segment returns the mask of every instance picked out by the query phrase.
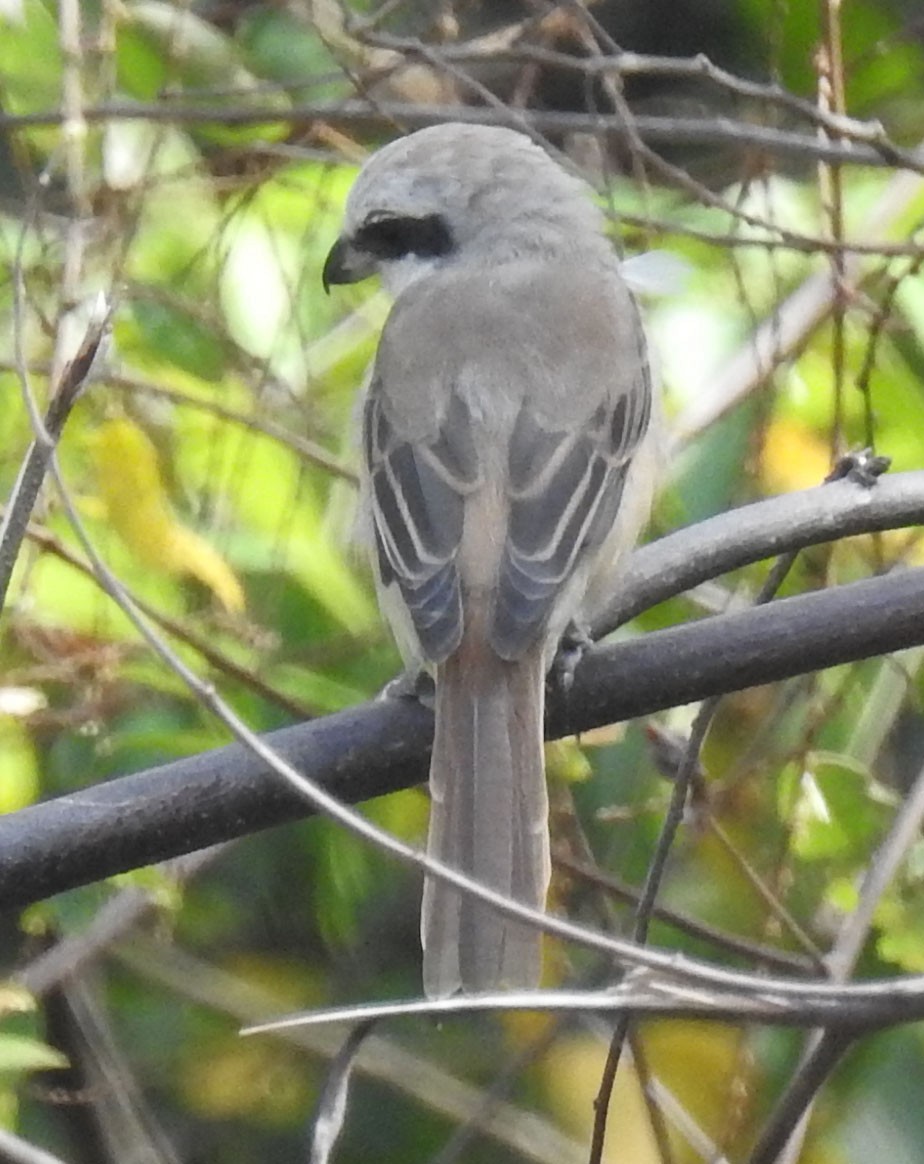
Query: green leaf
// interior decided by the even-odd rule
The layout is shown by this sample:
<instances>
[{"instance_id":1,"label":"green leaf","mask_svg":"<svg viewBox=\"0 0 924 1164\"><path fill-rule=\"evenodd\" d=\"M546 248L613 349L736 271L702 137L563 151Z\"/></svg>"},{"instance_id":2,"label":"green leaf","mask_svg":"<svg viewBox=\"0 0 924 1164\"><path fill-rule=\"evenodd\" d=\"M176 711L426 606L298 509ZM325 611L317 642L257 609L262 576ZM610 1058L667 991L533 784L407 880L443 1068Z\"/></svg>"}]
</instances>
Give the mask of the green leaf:
<instances>
[{"instance_id":1,"label":"green leaf","mask_svg":"<svg viewBox=\"0 0 924 1164\"><path fill-rule=\"evenodd\" d=\"M180 305L163 301L148 300L132 303L132 315L139 332L133 341L149 351L156 352L161 359L206 380L218 380L224 372L224 352L220 341L214 331L195 318L192 312L183 309Z\"/></svg>"},{"instance_id":2,"label":"green leaf","mask_svg":"<svg viewBox=\"0 0 924 1164\"><path fill-rule=\"evenodd\" d=\"M789 766L781 779L779 797L781 816L791 821L793 849L798 856L807 861L836 860L840 862L865 862L871 846L881 834L887 815L887 796L882 788L873 781L865 767L846 757L832 753L817 752L808 754L804 767Z\"/></svg>"},{"instance_id":3,"label":"green leaf","mask_svg":"<svg viewBox=\"0 0 924 1164\"><path fill-rule=\"evenodd\" d=\"M9 1074L19 1074L36 1071L63 1068L68 1066L68 1059L57 1050L38 1040L28 1036L9 1034L0 1034L0 1073Z\"/></svg>"},{"instance_id":4,"label":"green leaf","mask_svg":"<svg viewBox=\"0 0 924 1164\"><path fill-rule=\"evenodd\" d=\"M57 25L50 9L38 0L25 0L22 22L1 22L0 27L0 89L5 113L16 114L38 111L56 107L59 101L62 69L62 61Z\"/></svg>"},{"instance_id":5,"label":"green leaf","mask_svg":"<svg viewBox=\"0 0 924 1164\"><path fill-rule=\"evenodd\" d=\"M307 100L331 100L349 95L351 90L348 78L311 26L292 12L279 7L254 6L244 13L237 30L237 40L244 52L247 65L258 75L286 83L293 98Z\"/></svg>"},{"instance_id":6,"label":"green leaf","mask_svg":"<svg viewBox=\"0 0 924 1164\"><path fill-rule=\"evenodd\" d=\"M26 725L21 720L0 713L0 753L3 757L3 775L0 781L0 813L8 813L27 806L37 799L39 792L39 774L34 745Z\"/></svg>"},{"instance_id":7,"label":"green leaf","mask_svg":"<svg viewBox=\"0 0 924 1164\"><path fill-rule=\"evenodd\" d=\"M190 9L157 0L139 0L129 8L130 22L119 31L116 57L119 82L128 92L152 100L165 88L195 91L201 102L218 115L212 123L205 116L197 126L197 135L215 142L234 144L282 136L285 128L280 124L222 125L220 114L225 110L239 111L251 107L284 113L289 107L287 96L277 90L267 92L256 77L244 65L240 51L234 41Z\"/></svg>"},{"instance_id":8,"label":"green leaf","mask_svg":"<svg viewBox=\"0 0 924 1164\"><path fill-rule=\"evenodd\" d=\"M903 900L893 896L882 902L876 913L876 924L880 931L876 950L884 960L898 965L905 972L917 974L924 972L924 899L919 893Z\"/></svg>"}]
</instances>

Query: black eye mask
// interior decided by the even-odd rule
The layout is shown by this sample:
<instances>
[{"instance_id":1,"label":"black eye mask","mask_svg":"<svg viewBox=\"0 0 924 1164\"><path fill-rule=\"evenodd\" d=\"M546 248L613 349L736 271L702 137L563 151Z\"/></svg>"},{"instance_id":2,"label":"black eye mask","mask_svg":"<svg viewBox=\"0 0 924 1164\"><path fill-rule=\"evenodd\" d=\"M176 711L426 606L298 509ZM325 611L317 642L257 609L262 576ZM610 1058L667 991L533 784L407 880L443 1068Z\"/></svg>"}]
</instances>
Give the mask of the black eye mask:
<instances>
[{"instance_id":1,"label":"black eye mask","mask_svg":"<svg viewBox=\"0 0 924 1164\"><path fill-rule=\"evenodd\" d=\"M413 254L421 258L436 258L444 256L453 250L454 242L449 226L442 216L434 214L422 217L382 217L368 221L355 233L352 244L356 249L364 251L382 260L396 260Z\"/></svg>"}]
</instances>

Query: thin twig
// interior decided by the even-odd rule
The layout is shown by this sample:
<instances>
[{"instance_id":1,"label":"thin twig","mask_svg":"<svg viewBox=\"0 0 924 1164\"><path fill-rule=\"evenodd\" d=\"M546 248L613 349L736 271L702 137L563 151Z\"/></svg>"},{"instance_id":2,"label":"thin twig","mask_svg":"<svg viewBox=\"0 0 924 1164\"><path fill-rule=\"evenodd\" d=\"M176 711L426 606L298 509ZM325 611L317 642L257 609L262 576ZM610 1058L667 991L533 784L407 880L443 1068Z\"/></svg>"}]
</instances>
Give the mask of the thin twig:
<instances>
[{"instance_id":1,"label":"thin twig","mask_svg":"<svg viewBox=\"0 0 924 1164\"><path fill-rule=\"evenodd\" d=\"M52 1154L5 1129L0 1127L0 1154L7 1164L66 1164L62 1158Z\"/></svg>"},{"instance_id":2,"label":"thin twig","mask_svg":"<svg viewBox=\"0 0 924 1164\"><path fill-rule=\"evenodd\" d=\"M848 982L873 924L875 910L913 844L918 840L924 820L924 768L919 773L908 796L904 798L887 834L866 871L860 890L856 909L845 918L832 948L825 960L833 982ZM771 1115L749 1160L749 1164L792 1164L798 1155L807 1123L806 1115L821 1086L852 1042L837 1032L822 1030L812 1035L788 1087Z\"/></svg>"},{"instance_id":3,"label":"thin twig","mask_svg":"<svg viewBox=\"0 0 924 1164\"><path fill-rule=\"evenodd\" d=\"M117 958L142 978L156 982L172 992L233 1019L237 1025L253 1022L270 1012L278 1003L271 993L249 981L203 961L175 945L166 946L137 938L117 949ZM366 1040L357 1058L357 1071L456 1123L478 1118L482 1101L482 1091L445 1070L438 1062L413 1053L382 1035L374 1034ZM543 1117L502 1100L480 1125L483 1134L535 1164L583 1164L583 1149ZM274 1034L274 1038L327 1060L333 1057L341 1047L342 1037L334 1031L295 1029Z\"/></svg>"},{"instance_id":4,"label":"thin twig","mask_svg":"<svg viewBox=\"0 0 924 1164\"><path fill-rule=\"evenodd\" d=\"M613 44L611 38L607 37L609 52L588 58L522 42L510 48L496 47L490 53L490 59L507 63L533 62L594 76L610 73L621 78L642 76L668 78L676 80L705 80L724 92L745 98L756 107L774 106L786 109L810 124L846 140L871 145L894 157L891 149L901 150L889 142L882 123L876 120L863 121L822 108L810 100L798 96L776 82L764 83L740 77L715 65L704 53L689 57L661 56L630 51ZM422 43L418 38L378 35L362 37L365 42L405 53L417 53ZM485 54L481 48L469 43L441 45L440 52L445 59L462 63L480 60ZM592 17L586 8L582 16ZM599 22L594 21L596 28L602 32Z\"/></svg>"},{"instance_id":5,"label":"thin twig","mask_svg":"<svg viewBox=\"0 0 924 1164\"><path fill-rule=\"evenodd\" d=\"M131 886L120 890L99 908L93 918L81 932L69 934L15 973L13 980L38 998L59 987L109 952L112 946L160 907L156 891L139 886ZM183 886L209 866L226 851L228 845L217 845L162 864L157 871L171 884Z\"/></svg>"},{"instance_id":6,"label":"thin twig","mask_svg":"<svg viewBox=\"0 0 924 1164\"><path fill-rule=\"evenodd\" d=\"M831 240L837 247L829 253L835 297L832 306L832 337L831 360L833 399L831 434L832 458L844 453L843 443L845 372L845 321L849 291L846 274L845 256L840 244L844 236L844 205L843 174L837 162L827 160L819 162L819 181L821 200ZM821 0L823 40L816 52L818 75L818 104L825 112L843 118L846 111L843 51L839 0ZM827 129L819 129L819 137L826 142L838 138Z\"/></svg>"},{"instance_id":7,"label":"thin twig","mask_svg":"<svg viewBox=\"0 0 924 1164\"><path fill-rule=\"evenodd\" d=\"M775 893L751 867L713 814L709 812L705 826L718 842L764 904L775 921L793 937L817 969L823 968L821 951L809 935L784 906Z\"/></svg>"},{"instance_id":8,"label":"thin twig","mask_svg":"<svg viewBox=\"0 0 924 1164\"><path fill-rule=\"evenodd\" d=\"M9 501L3 512L3 520L0 526L0 611L4 606L13 570L55 448L71 411L85 387L98 354L105 343L110 325L110 314L108 310L90 325L83 343L75 357L65 366L52 394L44 419L40 420L32 442L24 459ZM21 296L20 278L15 275L17 299Z\"/></svg>"},{"instance_id":9,"label":"thin twig","mask_svg":"<svg viewBox=\"0 0 924 1164\"><path fill-rule=\"evenodd\" d=\"M770 371L799 351L832 310L837 296L837 284L830 271L814 274L773 311L757 331L752 334L733 357L725 361L722 373L690 395L694 401L672 425L675 450L688 443L764 383ZM865 219L864 226L868 239L885 235L922 189L922 180L915 175L899 174L892 178ZM844 255L842 278L859 287L870 272L859 254Z\"/></svg>"},{"instance_id":10,"label":"thin twig","mask_svg":"<svg viewBox=\"0 0 924 1164\"><path fill-rule=\"evenodd\" d=\"M317 706L291 696L256 673L253 668L242 665L191 626L157 609L133 592L131 596L140 611L161 629L177 640L192 648L215 670L247 687L269 703L274 704L297 720L308 720L319 714L321 709ZM33 543L87 577L98 583L98 577L91 564L72 551L51 532L30 522L26 529L26 537ZM0 506L0 513L5 517L6 509Z\"/></svg>"},{"instance_id":11,"label":"thin twig","mask_svg":"<svg viewBox=\"0 0 924 1164\"><path fill-rule=\"evenodd\" d=\"M358 1025L350 1031L340 1049L329 1065L310 1123L310 1140L308 1164L329 1164L342 1131L346 1117L350 1083L357 1058L364 1042L373 1029L374 1022Z\"/></svg>"},{"instance_id":12,"label":"thin twig","mask_svg":"<svg viewBox=\"0 0 924 1164\"><path fill-rule=\"evenodd\" d=\"M335 476L355 484L357 479L356 471L339 460L319 444L270 419L246 413L209 398L195 395L129 375L106 372L101 378L106 385L126 392L157 397L179 405L207 412L252 431L265 435L289 448L305 461L314 464ZM27 365L31 375L47 375L50 370L49 363L35 362ZM15 370L13 362L0 359L0 371Z\"/></svg>"},{"instance_id":13,"label":"thin twig","mask_svg":"<svg viewBox=\"0 0 924 1164\"><path fill-rule=\"evenodd\" d=\"M188 100L158 104L113 100L85 107L86 122L137 120L199 126L295 125L316 122L347 126L368 122L372 115L413 128L449 121L507 124L519 127L525 122L540 133L607 133L623 138L627 132L626 123L616 116L549 110L515 110L504 106L493 114L490 109L465 105L432 105L378 99L356 98L339 101L296 102L284 110L277 105L242 104L236 107ZM895 147L821 142L814 136L721 117L674 117L633 114L633 129L642 139L651 144L733 145L811 162L834 161L847 165L894 168L924 173L924 162L918 154ZM11 130L58 125L63 115L56 110L34 113L0 115L0 127Z\"/></svg>"},{"instance_id":14,"label":"thin twig","mask_svg":"<svg viewBox=\"0 0 924 1164\"><path fill-rule=\"evenodd\" d=\"M806 1028L823 1025L853 1038L892 1026L924 1019L924 975L900 976L841 985L824 980L796 981L712 969L685 957L648 948L643 952L646 959L657 955L664 961L665 973L634 973L605 990L569 989L510 991L443 998L378 1002L309 1010L263 1020L242 1030L246 1036L376 1020L421 1017L438 1020L469 1014L516 1013L567 1013L605 1016L612 1020L624 1016L758 1022L781 1027Z\"/></svg>"},{"instance_id":15,"label":"thin twig","mask_svg":"<svg viewBox=\"0 0 924 1164\"><path fill-rule=\"evenodd\" d=\"M736 957L740 957L790 973L809 974L813 966L806 957L781 950L732 934L665 906L655 904L652 916L695 939L706 942ZM641 895L640 891L627 885L611 874L556 851L553 855L555 865L584 880L617 899L629 904L638 905Z\"/></svg>"},{"instance_id":16,"label":"thin twig","mask_svg":"<svg viewBox=\"0 0 924 1164\"><path fill-rule=\"evenodd\" d=\"M549 733L570 734L667 707L924 642L924 571L910 570L662 631L587 653L575 676L574 697L565 709L550 705ZM9 905L37 899L68 887L305 815L305 802L267 777L265 754L232 747L175 762L0 817L0 902ZM269 735L266 739L313 778L353 802L423 780L433 717L415 701L373 703ZM782 532L768 540L771 547L786 548L785 514L812 504L809 494L765 502L753 509L782 518ZM727 558L733 558L740 532L750 530L751 509L744 507L733 522L718 522ZM923 475L907 474L880 483L883 494L891 487L893 501ZM694 531L685 531L691 572L699 569ZM859 488L846 481L826 487L834 494ZM884 520L875 510L878 487L866 502L875 521ZM704 558L714 566L722 558L706 544ZM646 560L653 567L658 558L653 545Z\"/></svg>"},{"instance_id":17,"label":"thin twig","mask_svg":"<svg viewBox=\"0 0 924 1164\"><path fill-rule=\"evenodd\" d=\"M703 702L695 717L681 762L674 778L671 798L653 854L648 866L645 882L636 908L632 939L640 945L646 944L656 901L678 830L684 818L695 776L699 768L702 747L723 695L716 695ZM630 1027L630 1019L627 1015L619 1021L612 1037L597 1096L594 1102L595 1116L592 1144L589 1159L590 1164L599 1164L602 1159L608 1111L619 1062ZM774 598L794 563L797 552L792 551L777 560L755 601L755 606L763 605Z\"/></svg>"}]
</instances>

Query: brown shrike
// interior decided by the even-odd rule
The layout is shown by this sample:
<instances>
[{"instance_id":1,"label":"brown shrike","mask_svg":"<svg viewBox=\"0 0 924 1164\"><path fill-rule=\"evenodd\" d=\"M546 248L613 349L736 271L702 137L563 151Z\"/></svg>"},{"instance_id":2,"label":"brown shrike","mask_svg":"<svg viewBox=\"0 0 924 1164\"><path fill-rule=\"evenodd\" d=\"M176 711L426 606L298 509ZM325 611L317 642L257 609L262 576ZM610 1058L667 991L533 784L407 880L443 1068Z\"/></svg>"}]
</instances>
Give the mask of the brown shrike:
<instances>
[{"instance_id":1,"label":"brown shrike","mask_svg":"<svg viewBox=\"0 0 924 1164\"><path fill-rule=\"evenodd\" d=\"M324 287L379 274L394 299L380 342L363 412L363 506L382 604L408 665L431 670L436 682L436 725L430 772L432 805L428 847L432 856L525 905L543 909L550 875L548 807L543 758L544 680L566 626L585 625L611 594L619 561L631 548L649 507L656 467L654 403L644 329L589 189L520 132L474 125L448 124L416 132L380 150L367 161L348 196L343 231L324 265ZM425 990L431 996L536 985L540 969L540 932L434 878L426 878L422 915Z\"/></svg>"}]
</instances>

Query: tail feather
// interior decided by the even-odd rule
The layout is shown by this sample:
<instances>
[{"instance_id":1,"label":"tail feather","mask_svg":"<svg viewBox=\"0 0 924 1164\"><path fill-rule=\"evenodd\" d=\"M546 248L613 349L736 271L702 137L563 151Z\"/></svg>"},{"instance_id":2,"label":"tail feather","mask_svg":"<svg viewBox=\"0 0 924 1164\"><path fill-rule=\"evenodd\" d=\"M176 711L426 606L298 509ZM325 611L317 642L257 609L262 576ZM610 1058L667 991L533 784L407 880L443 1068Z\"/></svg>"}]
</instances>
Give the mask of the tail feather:
<instances>
[{"instance_id":1,"label":"tail feather","mask_svg":"<svg viewBox=\"0 0 924 1164\"><path fill-rule=\"evenodd\" d=\"M542 752L544 672L540 647L514 662L501 660L490 649L465 643L437 670L436 728L430 777L432 802L428 852L493 889L536 909L544 906L550 871L547 798ZM424 986L429 997L443 997L456 991L479 992L503 986L521 988L536 985L540 970L541 934L534 928L511 920L490 906L431 878L426 879L423 904Z\"/></svg>"}]
</instances>

